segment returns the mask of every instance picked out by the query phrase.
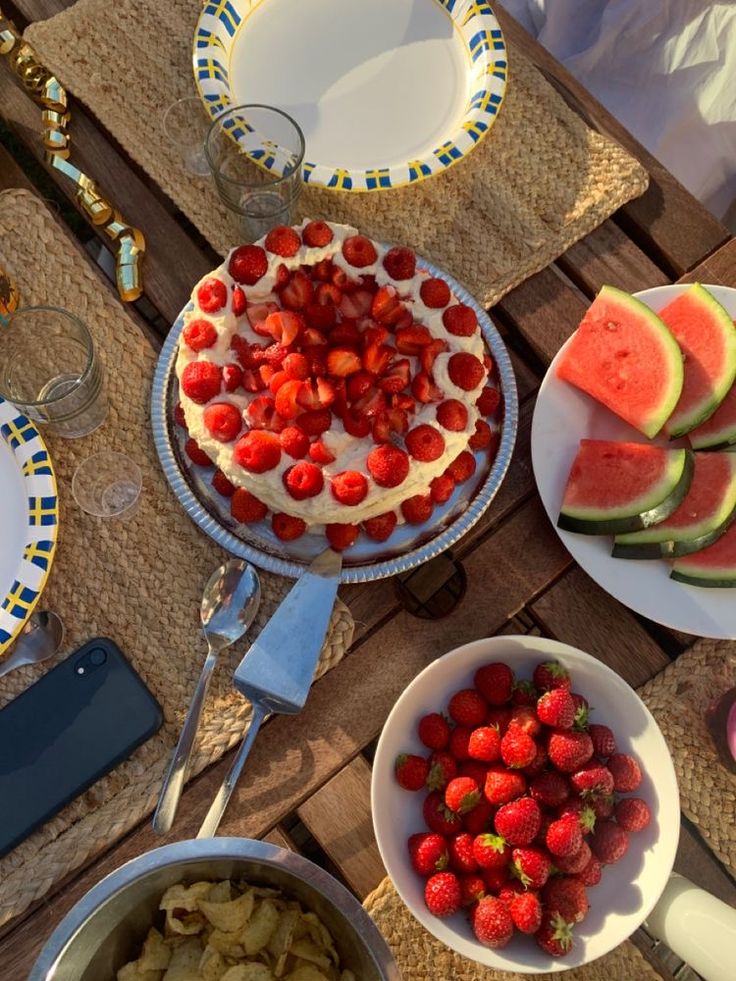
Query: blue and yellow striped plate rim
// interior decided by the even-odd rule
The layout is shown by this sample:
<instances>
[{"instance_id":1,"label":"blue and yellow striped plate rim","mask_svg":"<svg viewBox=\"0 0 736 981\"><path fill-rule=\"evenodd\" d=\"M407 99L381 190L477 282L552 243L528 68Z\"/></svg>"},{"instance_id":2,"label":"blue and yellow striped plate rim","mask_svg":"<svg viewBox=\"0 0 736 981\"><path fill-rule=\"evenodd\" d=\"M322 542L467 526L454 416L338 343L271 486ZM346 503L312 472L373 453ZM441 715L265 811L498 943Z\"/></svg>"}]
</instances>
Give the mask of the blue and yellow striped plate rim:
<instances>
[{"instance_id":1,"label":"blue and yellow striped plate rim","mask_svg":"<svg viewBox=\"0 0 736 981\"><path fill-rule=\"evenodd\" d=\"M57 485L52 462L43 439L33 423L10 403L0 398L0 437L11 450L24 484L26 504L25 544L13 581L0 603L0 657L5 652L19 634L35 606L46 583L56 548L59 515Z\"/></svg>"},{"instance_id":2,"label":"blue and yellow striped plate rim","mask_svg":"<svg viewBox=\"0 0 736 981\"><path fill-rule=\"evenodd\" d=\"M487 134L498 116L505 94L508 70L507 49L501 29L489 3L484 0L435 0L453 21L467 48L472 73L470 98L455 132L443 143L421 158L390 167L366 170L335 168L305 159L303 165L304 183L338 191L359 192L379 191L410 185L445 171L468 155ZM228 70L231 49L238 30L253 10L266 0L205 0L195 31L193 47L193 67L196 86L207 110L213 118L237 103L230 90ZM247 132L242 132L239 138L247 154L249 150ZM265 160L263 165L278 172L278 163Z\"/></svg>"}]
</instances>

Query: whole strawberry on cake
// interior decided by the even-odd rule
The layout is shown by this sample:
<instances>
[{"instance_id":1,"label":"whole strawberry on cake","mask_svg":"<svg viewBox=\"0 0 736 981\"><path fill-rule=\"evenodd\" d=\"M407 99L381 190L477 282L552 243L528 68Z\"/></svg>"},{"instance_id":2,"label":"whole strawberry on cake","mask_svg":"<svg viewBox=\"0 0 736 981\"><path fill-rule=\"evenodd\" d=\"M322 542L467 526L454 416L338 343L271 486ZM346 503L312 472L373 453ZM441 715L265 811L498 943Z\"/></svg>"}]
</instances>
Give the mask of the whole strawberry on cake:
<instances>
[{"instance_id":1,"label":"whole strawberry on cake","mask_svg":"<svg viewBox=\"0 0 736 981\"><path fill-rule=\"evenodd\" d=\"M216 467L211 484L230 500L233 519L245 523L270 519L275 535L287 542L307 532L324 533L335 549L353 546L361 531L373 541L387 541L398 523L423 524L477 468L473 451L486 449L492 458L498 446L501 397L474 310L457 299L445 281L417 268L416 254L407 247L386 248L348 226L322 221L305 221L301 227L278 226L257 243L234 248L222 265L195 285L180 340L176 367L181 400L175 417L189 434L185 449L194 465Z\"/></svg>"}]
</instances>

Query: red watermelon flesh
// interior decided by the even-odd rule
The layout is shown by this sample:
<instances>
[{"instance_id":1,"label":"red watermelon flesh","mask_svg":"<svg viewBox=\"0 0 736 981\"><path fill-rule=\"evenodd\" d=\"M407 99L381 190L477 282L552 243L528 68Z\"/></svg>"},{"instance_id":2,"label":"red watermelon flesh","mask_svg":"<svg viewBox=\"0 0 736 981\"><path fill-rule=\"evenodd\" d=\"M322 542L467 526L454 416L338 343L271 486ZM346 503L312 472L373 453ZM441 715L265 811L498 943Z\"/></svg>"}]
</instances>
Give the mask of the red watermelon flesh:
<instances>
[{"instance_id":1,"label":"red watermelon flesh","mask_svg":"<svg viewBox=\"0 0 736 981\"><path fill-rule=\"evenodd\" d=\"M709 586L736 586L736 523L730 525L727 531L711 545L699 551L677 559L673 564L671 574L673 578L696 585Z\"/></svg>"},{"instance_id":2,"label":"red watermelon flesh","mask_svg":"<svg viewBox=\"0 0 736 981\"><path fill-rule=\"evenodd\" d=\"M688 437L691 444L695 449L716 448L736 442L736 383L730 389L712 416L689 433Z\"/></svg>"},{"instance_id":3,"label":"red watermelon flesh","mask_svg":"<svg viewBox=\"0 0 736 981\"><path fill-rule=\"evenodd\" d=\"M604 286L587 312L579 327L558 358L557 375L584 391L650 438L656 435L672 412L681 393L683 380L682 356L676 341L661 319L639 300L614 287Z\"/></svg>"},{"instance_id":4,"label":"red watermelon flesh","mask_svg":"<svg viewBox=\"0 0 736 981\"><path fill-rule=\"evenodd\" d=\"M736 376L736 330L729 314L705 288L696 283L660 311L659 315L676 339L684 355L684 380L681 394L673 412L663 428L672 439L684 435L713 415L732 385Z\"/></svg>"}]
</instances>

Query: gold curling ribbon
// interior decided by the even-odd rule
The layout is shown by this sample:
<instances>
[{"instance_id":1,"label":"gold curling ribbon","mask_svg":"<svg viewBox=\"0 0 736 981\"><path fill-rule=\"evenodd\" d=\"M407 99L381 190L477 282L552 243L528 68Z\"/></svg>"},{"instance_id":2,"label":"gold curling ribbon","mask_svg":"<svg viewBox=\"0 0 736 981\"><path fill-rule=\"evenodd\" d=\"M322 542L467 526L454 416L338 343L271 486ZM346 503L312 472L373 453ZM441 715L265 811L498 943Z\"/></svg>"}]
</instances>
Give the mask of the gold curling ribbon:
<instances>
[{"instance_id":1,"label":"gold curling ribbon","mask_svg":"<svg viewBox=\"0 0 736 981\"><path fill-rule=\"evenodd\" d=\"M0 54L7 56L11 66L25 89L42 107L43 141L47 163L77 185L76 199L82 211L95 226L101 226L108 237L117 244L116 267L116 279L119 295L123 301L130 302L139 298L143 291L141 266L145 251L145 240L141 231L125 221L100 191L95 181L69 162L71 137L67 130L70 118L66 91L58 80L37 59L35 53L0 9Z\"/></svg>"}]
</instances>

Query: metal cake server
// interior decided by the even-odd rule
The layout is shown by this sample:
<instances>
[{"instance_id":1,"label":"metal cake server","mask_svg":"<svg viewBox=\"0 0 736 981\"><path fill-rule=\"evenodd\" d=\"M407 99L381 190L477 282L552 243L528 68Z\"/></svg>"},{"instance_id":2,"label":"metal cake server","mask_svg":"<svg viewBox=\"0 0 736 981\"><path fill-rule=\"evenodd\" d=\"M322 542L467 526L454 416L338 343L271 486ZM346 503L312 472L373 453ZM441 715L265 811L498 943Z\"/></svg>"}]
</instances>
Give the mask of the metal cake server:
<instances>
[{"instance_id":1,"label":"metal cake server","mask_svg":"<svg viewBox=\"0 0 736 981\"><path fill-rule=\"evenodd\" d=\"M256 571L250 564L242 560L231 559L218 568L211 577L204 590L201 607L201 620L204 635L208 643L208 653L163 785L153 820L153 829L160 834L166 834L171 828L185 781L200 716L214 667L221 652L240 638L250 627L259 609L261 598L260 580Z\"/></svg>"},{"instance_id":2,"label":"metal cake server","mask_svg":"<svg viewBox=\"0 0 736 981\"><path fill-rule=\"evenodd\" d=\"M329 548L315 558L284 599L236 669L233 680L235 688L253 704L250 727L197 835L200 839L214 836L262 723L270 713L295 714L302 710L306 701L330 621L342 569L342 556Z\"/></svg>"}]
</instances>

